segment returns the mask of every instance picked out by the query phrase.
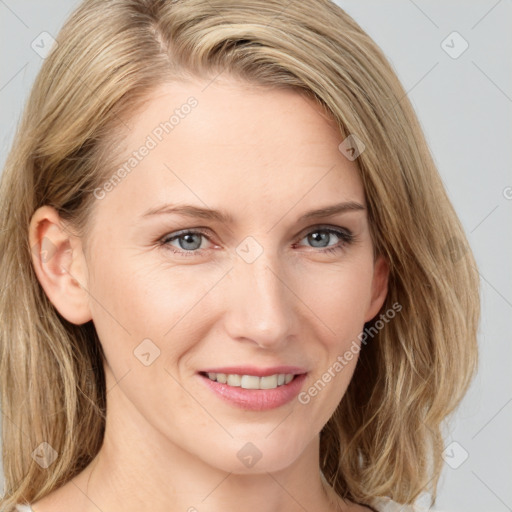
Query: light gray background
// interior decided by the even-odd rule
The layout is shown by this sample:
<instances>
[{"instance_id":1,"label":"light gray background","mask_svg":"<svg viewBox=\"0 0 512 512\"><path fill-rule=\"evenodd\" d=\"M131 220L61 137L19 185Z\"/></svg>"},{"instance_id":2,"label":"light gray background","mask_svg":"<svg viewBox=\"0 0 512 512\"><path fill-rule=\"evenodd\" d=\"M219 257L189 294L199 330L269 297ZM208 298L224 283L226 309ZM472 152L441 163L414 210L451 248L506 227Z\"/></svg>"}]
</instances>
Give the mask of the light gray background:
<instances>
[{"instance_id":1,"label":"light gray background","mask_svg":"<svg viewBox=\"0 0 512 512\"><path fill-rule=\"evenodd\" d=\"M478 375L446 434L447 458L440 484L440 493L436 509L448 512L512 512L512 380L510 368L512 361L511 325L512 307L512 245L511 236L512 188L511 156L512 68L512 0L443 1L409 0L337 0L339 4L371 35L389 58L416 109L444 183L464 226L478 263L482 286L482 320L480 330L480 367ZM0 47L1 51L0 98L1 111L0 168L2 168L24 103L42 60L31 48L32 41L43 31L56 36L65 19L78 2L0 0ZM440 43L456 30L470 45L456 60L445 52ZM460 44L452 38L446 42L457 50ZM461 464L467 451L468 458Z\"/></svg>"}]
</instances>

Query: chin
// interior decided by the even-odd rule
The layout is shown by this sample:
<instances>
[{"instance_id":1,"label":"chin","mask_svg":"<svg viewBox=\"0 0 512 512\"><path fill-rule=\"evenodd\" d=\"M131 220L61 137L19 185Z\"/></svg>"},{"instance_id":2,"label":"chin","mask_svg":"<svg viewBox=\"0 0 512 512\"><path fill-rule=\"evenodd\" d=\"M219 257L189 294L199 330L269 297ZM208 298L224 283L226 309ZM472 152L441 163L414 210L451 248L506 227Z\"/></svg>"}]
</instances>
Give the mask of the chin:
<instances>
[{"instance_id":1,"label":"chin","mask_svg":"<svg viewBox=\"0 0 512 512\"><path fill-rule=\"evenodd\" d=\"M303 452L309 443L290 436L284 432L279 435L263 437L261 433L259 439L255 436L241 436L230 441L228 446L223 443L215 444L219 448L208 457L208 463L224 471L236 474L259 474L280 471L287 468L300 458Z\"/></svg>"}]
</instances>

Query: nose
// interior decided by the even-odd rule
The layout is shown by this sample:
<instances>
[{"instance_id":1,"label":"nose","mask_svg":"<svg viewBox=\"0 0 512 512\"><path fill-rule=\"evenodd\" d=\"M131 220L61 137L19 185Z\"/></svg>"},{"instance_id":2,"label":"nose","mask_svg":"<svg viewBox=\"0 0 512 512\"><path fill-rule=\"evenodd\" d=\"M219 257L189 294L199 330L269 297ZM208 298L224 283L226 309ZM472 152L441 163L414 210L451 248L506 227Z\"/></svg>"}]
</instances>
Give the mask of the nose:
<instances>
[{"instance_id":1,"label":"nose","mask_svg":"<svg viewBox=\"0 0 512 512\"><path fill-rule=\"evenodd\" d=\"M252 341L262 348L275 350L284 345L297 327L297 299L293 292L292 282L287 282L287 278L273 259L266 257L264 252L256 261L249 263L237 257L234 266L228 277L228 292L224 287L225 308L226 330L233 339L240 340L244 339Z\"/></svg>"}]
</instances>

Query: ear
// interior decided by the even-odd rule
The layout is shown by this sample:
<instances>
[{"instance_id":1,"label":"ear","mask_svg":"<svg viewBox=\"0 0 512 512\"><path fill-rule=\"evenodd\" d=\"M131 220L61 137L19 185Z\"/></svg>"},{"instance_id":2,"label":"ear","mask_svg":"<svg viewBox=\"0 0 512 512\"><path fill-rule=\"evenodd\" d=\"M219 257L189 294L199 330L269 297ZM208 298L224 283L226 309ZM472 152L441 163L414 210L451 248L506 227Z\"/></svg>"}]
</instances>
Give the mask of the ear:
<instances>
[{"instance_id":1,"label":"ear","mask_svg":"<svg viewBox=\"0 0 512 512\"><path fill-rule=\"evenodd\" d=\"M365 318L365 322L372 320L377 314L384 302L388 291L389 265L386 259L381 255L379 255L374 264L374 270L372 284L372 297Z\"/></svg>"},{"instance_id":2,"label":"ear","mask_svg":"<svg viewBox=\"0 0 512 512\"><path fill-rule=\"evenodd\" d=\"M81 242L62 221L58 213L53 207L43 206L36 210L31 219L29 227L29 241L31 249L33 266L38 279L48 298L63 317L70 322L79 325L92 319L89 304L89 295L87 291L87 268Z\"/></svg>"}]
</instances>

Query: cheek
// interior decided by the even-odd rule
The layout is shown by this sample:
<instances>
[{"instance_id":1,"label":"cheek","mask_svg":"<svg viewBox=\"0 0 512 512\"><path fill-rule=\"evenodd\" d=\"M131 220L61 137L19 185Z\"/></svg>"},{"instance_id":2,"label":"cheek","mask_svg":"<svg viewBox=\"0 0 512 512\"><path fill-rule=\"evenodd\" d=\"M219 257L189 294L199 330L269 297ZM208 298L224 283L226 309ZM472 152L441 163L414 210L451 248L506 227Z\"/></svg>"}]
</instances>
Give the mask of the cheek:
<instances>
[{"instance_id":1,"label":"cheek","mask_svg":"<svg viewBox=\"0 0 512 512\"><path fill-rule=\"evenodd\" d=\"M361 343L358 337L364 327L364 319L371 297L371 284L373 273L373 259L368 257L341 264L327 272L321 272L305 277L303 284L303 292L316 318L315 323L317 327L315 334L319 343L316 347L318 363L298 401L317 418L319 426L326 422L334 411L345 393L354 372L361 348Z\"/></svg>"},{"instance_id":2,"label":"cheek","mask_svg":"<svg viewBox=\"0 0 512 512\"><path fill-rule=\"evenodd\" d=\"M200 279L192 266L172 267L160 261L147 263L151 258L138 257L138 261L126 257L112 260L107 255L96 260L90 284L91 306L93 321L106 354L111 352L114 357L113 364L123 373L132 368L138 351L154 353L160 358L159 363L167 367L167 362L177 358L196 342L202 329L202 324L206 324L208 311L205 311L205 298L212 287L223 274L213 272L208 274L202 273Z\"/></svg>"},{"instance_id":3,"label":"cheek","mask_svg":"<svg viewBox=\"0 0 512 512\"><path fill-rule=\"evenodd\" d=\"M336 266L319 270L314 273L303 272L301 276L301 293L300 297L308 306L319 320L324 323L333 336L333 343L339 347L343 340L357 335L363 327L365 315L371 300L371 284L373 269L371 259L364 259L344 262Z\"/></svg>"},{"instance_id":4,"label":"cheek","mask_svg":"<svg viewBox=\"0 0 512 512\"><path fill-rule=\"evenodd\" d=\"M189 353L205 335L207 312L203 300L212 286L211 279L205 278L204 282L191 280L192 271L184 272L174 268L162 268L145 264L136 265L128 260L102 258L97 264L91 286L93 321L103 348L107 362L118 384L110 383L111 388L121 390L146 417L158 416L163 410L168 412L162 416L170 420L171 411L180 410L184 415L196 413L194 405L178 383L181 377L177 363Z\"/></svg>"}]
</instances>

